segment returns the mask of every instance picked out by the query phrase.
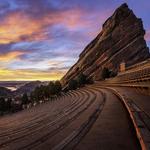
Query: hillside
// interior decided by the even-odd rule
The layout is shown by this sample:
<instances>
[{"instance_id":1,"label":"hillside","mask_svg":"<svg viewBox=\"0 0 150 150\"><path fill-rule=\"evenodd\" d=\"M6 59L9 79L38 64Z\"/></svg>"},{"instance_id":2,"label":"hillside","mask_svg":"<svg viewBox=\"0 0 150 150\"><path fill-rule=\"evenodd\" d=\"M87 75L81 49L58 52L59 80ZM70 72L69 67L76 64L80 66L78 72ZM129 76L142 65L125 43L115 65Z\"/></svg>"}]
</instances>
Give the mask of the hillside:
<instances>
[{"instance_id":1,"label":"hillside","mask_svg":"<svg viewBox=\"0 0 150 150\"><path fill-rule=\"evenodd\" d=\"M13 92L18 95L18 94L29 93L33 91L36 87L42 85L43 83L39 81L31 81L33 82L29 82L19 88L15 91Z\"/></svg>"},{"instance_id":2,"label":"hillside","mask_svg":"<svg viewBox=\"0 0 150 150\"><path fill-rule=\"evenodd\" d=\"M11 90L8 89L4 87L0 87L0 97L7 97L12 95L12 94Z\"/></svg>"},{"instance_id":3,"label":"hillside","mask_svg":"<svg viewBox=\"0 0 150 150\"><path fill-rule=\"evenodd\" d=\"M102 30L92 42L86 46L86 47L83 51L79 56L79 60L70 69L62 79L61 82L62 80L63 86L67 84L69 80L76 78L78 74L82 72L83 73L89 77L91 77L95 80L98 80L103 67L107 67L112 70L117 72L120 64L123 61L125 61L126 65L129 66L145 60L150 57L149 50L144 39L145 31L143 28L143 24L141 19L137 18L131 9L128 8L127 4L123 4L114 12L112 16L107 19L103 25Z\"/></svg>"}]
</instances>

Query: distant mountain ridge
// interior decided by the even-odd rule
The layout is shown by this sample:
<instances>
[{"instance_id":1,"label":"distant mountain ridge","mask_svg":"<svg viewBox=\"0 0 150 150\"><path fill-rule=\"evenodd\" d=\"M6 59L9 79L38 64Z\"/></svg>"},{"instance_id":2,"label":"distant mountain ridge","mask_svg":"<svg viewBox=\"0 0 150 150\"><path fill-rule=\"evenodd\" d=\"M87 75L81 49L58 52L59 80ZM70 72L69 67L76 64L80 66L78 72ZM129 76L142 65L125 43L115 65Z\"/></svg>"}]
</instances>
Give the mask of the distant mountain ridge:
<instances>
[{"instance_id":1,"label":"distant mountain ridge","mask_svg":"<svg viewBox=\"0 0 150 150\"><path fill-rule=\"evenodd\" d=\"M0 97L8 97L12 95L12 94L11 90L8 89L4 87L0 87Z\"/></svg>"},{"instance_id":2,"label":"distant mountain ridge","mask_svg":"<svg viewBox=\"0 0 150 150\"><path fill-rule=\"evenodd\" d=\"M98 80L100 77L100 71L101 73L103 67L105 67L109 68L114 71L118 71L119 66L122 61L125 61L126 65L129 66L150 58L149 48L148 48L144 39L145 30L143 28L142 20L136 17L131 9L129 9L127 4L125 3L118 8L116 10L111 17L108 18L103 25L102 30L94 40L89 44L87 46L79 56L79 60L75 63L61 80L62 84L65 85L72 79L76 78L78 74L83 73L89 77L91 77L95 80Z\"/></svg>"},{"instance_id":3,"label":"distant mountain ridge","mask_svg":"<svg viewBox=\"0 0 150 150\"><path fill-rule=\"evenodd\" d=\"M28 93L32 92L35 88L41 85L43 85L43 82L39 81L31 81L33 82L29 82L25 84L19 88L15 91L14 90L14 94L18 94L17 95L19 94Z\"/></svg>"},{"instance_id":4,"label":"distant mountain ridge","mask_svg":"<svg viewBox=\"0 0 150 150\"><path fill-rule=\"evenodd\" d=\"M19 82L18 84L16 80L15 82L11 81L7 81L9 82L1 82L2 87L1 85L0 88L0 97L5 97L14 96L21 95L25 93L29 93L33 91L36 87L47 84L48 83L47 81L43 82L39 81L17 81ZM7 87L7 86L11 86L18 87L18 89L14 91L9 90Z\"/></svg>"},{"instance_id":5,"label":"distant mountain ridge","mask_svg":"<svg viewBox=\"0 0 150 150\"><path fill-rule=\"evenodd\" d=\"M11 87L18 88L24 85L30 81L0 81L0 87Z\"/></svg>"}]
</instances>

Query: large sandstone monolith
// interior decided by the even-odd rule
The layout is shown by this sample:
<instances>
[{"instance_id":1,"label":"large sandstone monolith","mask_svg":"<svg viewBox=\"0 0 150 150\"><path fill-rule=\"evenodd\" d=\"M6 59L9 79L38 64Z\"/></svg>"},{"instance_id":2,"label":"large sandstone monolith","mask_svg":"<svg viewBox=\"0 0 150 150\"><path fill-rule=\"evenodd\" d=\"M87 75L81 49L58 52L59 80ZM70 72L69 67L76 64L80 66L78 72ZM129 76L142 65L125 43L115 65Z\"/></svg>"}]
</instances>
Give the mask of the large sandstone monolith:
<instances>
[{"instance_id":1,"label":"large sandstone monolith","mask_svg":"<svg viewBox=\"0 0 150 150\"><path fill-rule=\"evenodd\" d=\"M66 85L70 79L72 79L76 78L78 74L82 72L83 73L90 77L91 76L95 80L99 79L100 77L100 73L103 67L107 67L115 71L117 71L121 62L125 61L127 66L129 66L141 61L142 61L150 57L149 50L144 39L145 30L143 28L142 20L138 18L134 15L133 11L128 8L127 4L123 4L117 9L111 17L107 19L103 25L102 30L93 41L89 44L87 46L80 55L79 59L75 65L70 68L70 69L62 79L61 82L62 80L63 85Z\"/></svg>"}]
</instances>

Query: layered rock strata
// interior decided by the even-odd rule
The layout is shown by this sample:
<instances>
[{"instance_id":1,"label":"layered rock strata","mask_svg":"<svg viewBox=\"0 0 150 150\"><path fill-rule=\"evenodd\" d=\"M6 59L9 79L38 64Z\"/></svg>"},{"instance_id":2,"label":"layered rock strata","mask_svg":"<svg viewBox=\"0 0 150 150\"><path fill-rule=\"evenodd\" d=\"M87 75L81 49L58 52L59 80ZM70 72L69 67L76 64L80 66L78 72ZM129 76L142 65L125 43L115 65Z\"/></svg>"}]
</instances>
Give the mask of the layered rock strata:
<instances>
[{"instance_id":1,"label":"layered rock strata","mask_svg":"<svg viewBox=\"0 0 150 150\"><path fill-rule=\"evenodd\" d=\"M70 69L62 79L61 82L62 80L63 86L67 84L69 80L76 78L78 74L82 72L83 73L87 75L88 77L92 77L94 80L98 80L103 67L108 67L108 68L113 70L114 71L118 71L119 66L122 61L125 61L126 65L129 66L145 60L150 57L149 50L144 39L145 31L143 27L143 24L141 19L137 18L131 9L129 9L127 4L123 4L118 8L116 10L111 17L108 18L103 25L102 30L92 42L86 46L86 47L83 51L79 56L79 59L76 64L71 67Z\"/></svg>"}]
</instances>

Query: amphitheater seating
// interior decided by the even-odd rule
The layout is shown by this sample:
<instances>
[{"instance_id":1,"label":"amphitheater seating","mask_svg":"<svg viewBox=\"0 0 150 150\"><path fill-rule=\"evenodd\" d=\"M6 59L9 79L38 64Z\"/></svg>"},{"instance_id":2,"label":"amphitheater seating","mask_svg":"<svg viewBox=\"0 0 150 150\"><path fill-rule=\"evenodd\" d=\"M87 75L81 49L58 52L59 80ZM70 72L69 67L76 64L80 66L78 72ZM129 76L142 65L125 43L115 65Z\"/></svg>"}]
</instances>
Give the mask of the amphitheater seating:
<instances>
[{"instance_id":1,"label":"amphitheater seating","mask_svg":"<svg viewBox=\"0 0 150 150\"><path fill-rule=\"evenodd\" d=\"M137 64L128 68L127 69L125 72L122 72L118 74L119 75L114 78L109 79L105 81L106 83L115 84L131 84L144 82L145 85L145 83L149 84L150 82L150 60L147 60L147 61Z\"/></svg>"}]
</instances>

